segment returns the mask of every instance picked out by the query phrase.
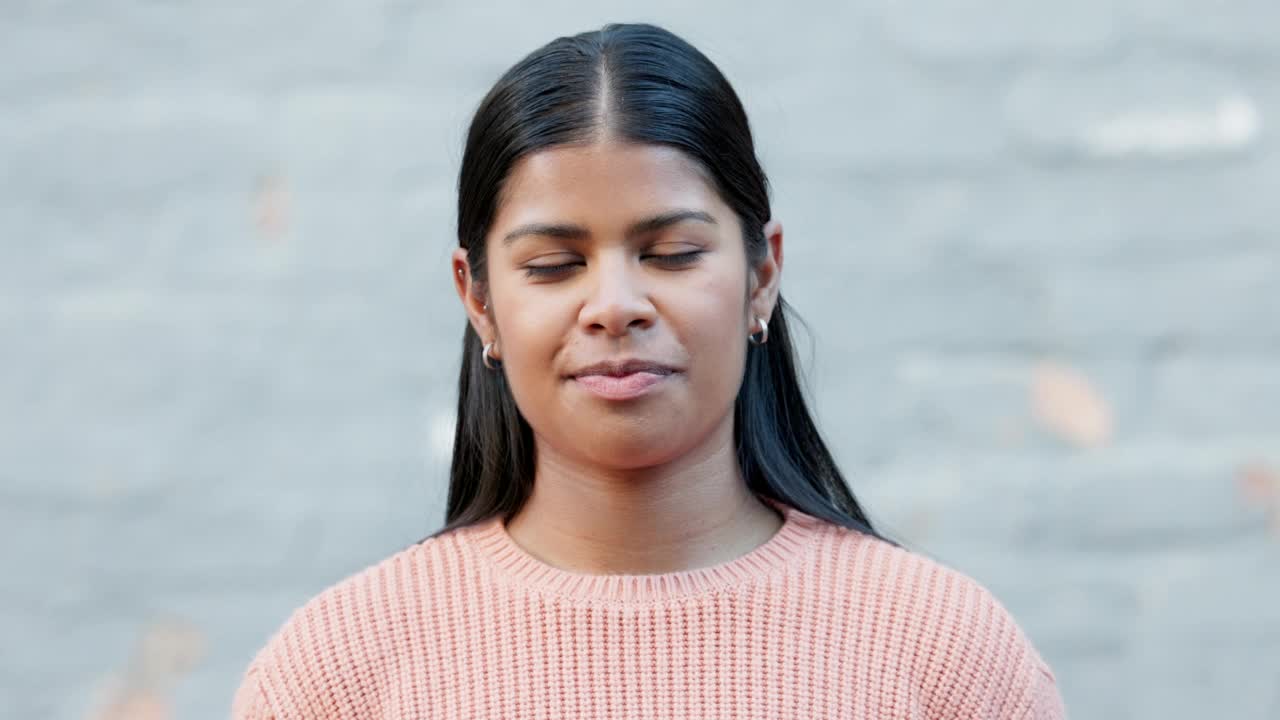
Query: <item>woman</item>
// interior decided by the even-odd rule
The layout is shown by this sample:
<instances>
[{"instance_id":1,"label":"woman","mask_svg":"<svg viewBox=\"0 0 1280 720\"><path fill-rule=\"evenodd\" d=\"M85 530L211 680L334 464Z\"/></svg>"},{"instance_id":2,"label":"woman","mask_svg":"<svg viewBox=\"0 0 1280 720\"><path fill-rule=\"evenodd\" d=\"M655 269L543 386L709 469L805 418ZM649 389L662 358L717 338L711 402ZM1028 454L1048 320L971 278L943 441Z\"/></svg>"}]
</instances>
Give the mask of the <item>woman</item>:
<instances>
[{"instance_id":1,"label":"woman","mask_svg":"<svg viewBox=\"0 0 1280 720\"><path fill-rule=\"evenodd\" d=\"M634 23L557 39L515 64L483 99L471 124L461 167L453 281L467 316L446 527L423 541L327 589L296 611L254 658L233 701L238 718L1062 718L1065 714L1052 671L1000 603L976 581L885 540L873 529L820 438L800 391L780 286L784 244L742 106L718 68L689 44L659 27Z\"/></svg>"}]
</instances>

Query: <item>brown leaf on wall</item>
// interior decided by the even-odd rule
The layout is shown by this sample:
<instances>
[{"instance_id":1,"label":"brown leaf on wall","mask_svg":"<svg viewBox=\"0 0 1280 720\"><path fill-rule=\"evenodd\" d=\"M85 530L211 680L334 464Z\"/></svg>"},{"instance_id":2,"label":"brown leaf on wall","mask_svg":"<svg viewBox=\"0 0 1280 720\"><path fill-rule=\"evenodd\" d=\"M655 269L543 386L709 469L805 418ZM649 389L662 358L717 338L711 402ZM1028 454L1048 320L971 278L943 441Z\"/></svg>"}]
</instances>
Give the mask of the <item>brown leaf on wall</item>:
<instances>
[{"instance_id":1,"label":"brown leaf on wall","mask_svg":"<svg viewBox=\"0 0 1280 720\"><path fill-rule=\"evenodd\" d=\"M152 692L135 688L130 690L116 690L114 697L90 716L94 720L169 720L173 715L171 705L166 699Z\"/></svg>"},{"instance_id":2,"label":"brown leaf on wall","mask_svg":"<svg viewBox=\"0 0 1280 720\"><path fill-rule=\"evenodd\" d=\"M1074 369L1055 362L1045 361L1034 367L1031 389L1032 411L1038 422L1056 436L1078 447L1096 447L1108 442L1112 433L1112 419L1110 407L1106 399L1083 374Z\"/></svg>"},{"instance_id":3,"label":"brown leaf on wall","mask_svg":"<svg viewBox=\"0 0 1280 720\"><path fill-rule=\"evenodd\" d=\"M89 716L93 720L169 720L172 716L171 704L167 696L169 689L184 675L191 671L203 656L205 649L205 637L202 631L189 623L169 618L153 620L143 631L124 670L106 677L100 686L99 699Z\"/></svg>"},{"instance_id":4,"label":"brown leaf on wall","mask_svg":"<svg viewBox=\"0 0 1280 720\"><path fill-rule=\"evenodd\" d=\"M1270 531L1280 537L1280 472L1260 461L1253 461L1242 466L1237 475L1237 490L1247 503L1253 506L1262 508L1266 514Z\"/></svg>"},{"instance_id":5,"label":"brown leaf on wall","mask_svg":"<svg viewBox=\"0 0 1280 720\"><path fill-rule=\"evenodd\" d=\"M290 217L290 195L283 178L275 175L266 175L259 180L254 199L255 211L255 224L260 236L273 241L281 239L288 230Z\"/></svg>"}]
</instances>

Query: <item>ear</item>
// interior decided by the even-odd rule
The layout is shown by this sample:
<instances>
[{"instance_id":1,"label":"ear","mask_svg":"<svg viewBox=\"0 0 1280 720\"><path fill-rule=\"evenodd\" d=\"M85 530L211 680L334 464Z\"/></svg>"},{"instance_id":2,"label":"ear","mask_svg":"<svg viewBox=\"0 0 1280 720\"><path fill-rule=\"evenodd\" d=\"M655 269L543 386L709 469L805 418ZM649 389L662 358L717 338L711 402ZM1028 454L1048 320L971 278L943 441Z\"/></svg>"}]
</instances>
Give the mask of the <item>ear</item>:
<instances>
[{"instance_id":1,"label":"ear","mask_svg":"<svg viewBox=\"0 0 1280 720\"><path fill-rule=\"evenodd\" d=\"M749 298L749 310L752 317L747 318L751 333L759 330L755 326L755 318L763 318L767 321L771 317L779 295L781 270L783 261L783 236L782 227L779 221L772 219L765 224L763 231L766 243L766 255L752 271L752 288Z\"/></svg>"},{"instance_id":2,"label":"ear","mask_svg":"<svg viewBox=\"0 0 1280 720\"><path fill-rule=\"evenodd\" d=\"M492 309L487 307L488 299L486 286L473 278L467 256L467 251L463 248L455 248L452 254L451 270L456 291L473 328L484 344L496 340L495 326L492 319Z\"/></svg>"}]
</instances>

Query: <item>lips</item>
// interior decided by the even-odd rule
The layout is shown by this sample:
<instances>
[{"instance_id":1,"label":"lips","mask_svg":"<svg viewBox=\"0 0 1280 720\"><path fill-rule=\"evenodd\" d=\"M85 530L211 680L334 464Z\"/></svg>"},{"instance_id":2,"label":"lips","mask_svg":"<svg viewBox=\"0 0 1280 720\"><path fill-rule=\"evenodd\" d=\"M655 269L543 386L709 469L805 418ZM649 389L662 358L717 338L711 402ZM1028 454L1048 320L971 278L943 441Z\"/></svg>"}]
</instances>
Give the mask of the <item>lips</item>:
<instances>
[{"instance_id":1,"label":"lips","mask_svg":"<svg viewBox=\"0 0 1280 720\"><path fill-rule=\"evenodd\" d=\"M572 381L598 397L608 400L625 400L637 398L658 387L677 371L672 367L656 362L640 360L624 360L603 362L584 367L572 375Z\"/></svg>"},{"instance_id":2,"label":"lips","mask_svg":"<svg viewBox=\"0 0 1280 720\"><path fill-rule=\"evenodd\" d=\"M675 372L674 368L658 362L635 359L616 361L605 361L586 366L573 373L572 377L579 378L586 376L605 376L620 377L635 373L650 373L658 375L668 375Z\"/></svg>"}]
</instances>

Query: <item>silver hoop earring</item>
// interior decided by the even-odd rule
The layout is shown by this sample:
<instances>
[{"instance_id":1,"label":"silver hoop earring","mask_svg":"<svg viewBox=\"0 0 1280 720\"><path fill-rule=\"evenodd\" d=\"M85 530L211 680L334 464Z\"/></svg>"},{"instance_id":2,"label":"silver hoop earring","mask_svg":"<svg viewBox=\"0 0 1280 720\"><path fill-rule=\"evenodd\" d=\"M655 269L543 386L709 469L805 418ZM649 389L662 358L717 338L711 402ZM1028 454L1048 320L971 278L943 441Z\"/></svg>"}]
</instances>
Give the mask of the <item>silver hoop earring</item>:
<instances>
[{"instance_id":1,"label":"silver hoop earring","mask_svg":"<svg viewBox=\"0 0 1280 720\"><path fill-rule=\"evenodd\" d=\"M491 370L498 369L492 362L493 359L490 352L495 343L491 342L484 345L482 351L482 361L485 367Z\"/></svg>"},{"instance_id":2,"label":"silver hoop earring","mask_svg":"<svg viewBox=\"0 0 1280 720\"><path fill-rule=\"evenodd\" d=\"M760 325L759 339L758 340L755 333L749 333L748 338L749 342L754 345L763 345L768 340L768 330L766 321L762 318L757 317L756 319Z\"/></svg>"}]
</instances>

